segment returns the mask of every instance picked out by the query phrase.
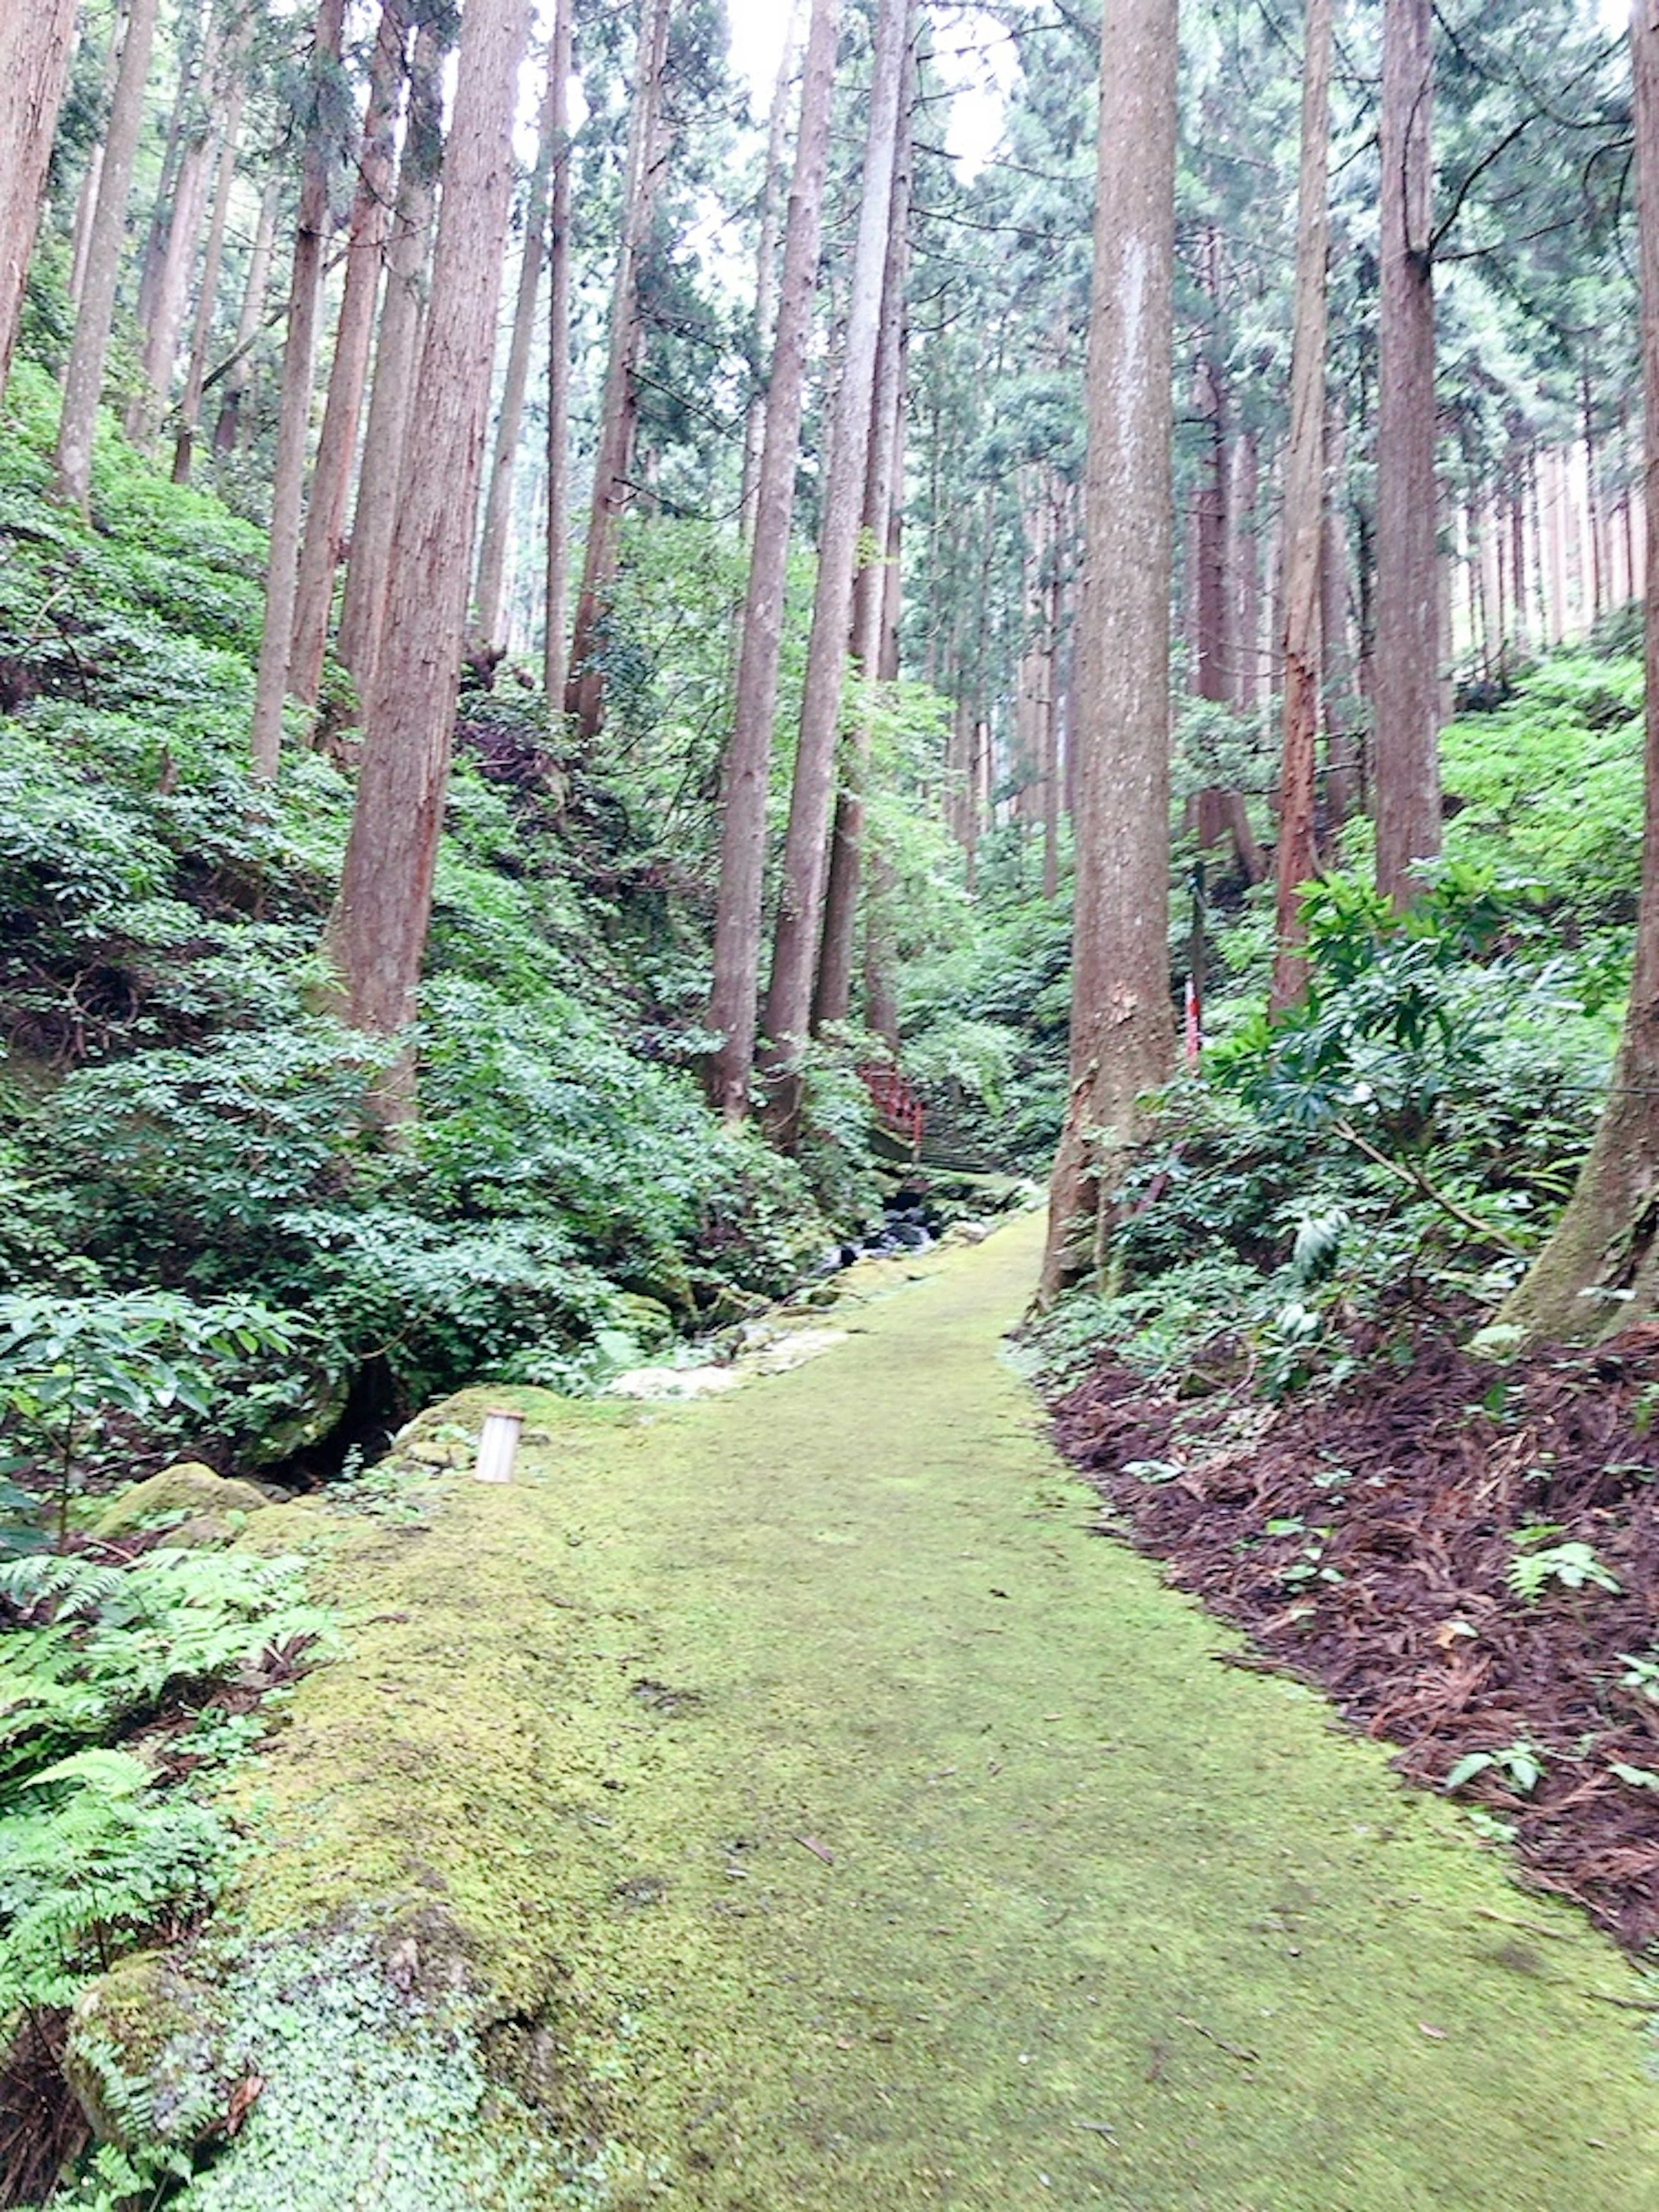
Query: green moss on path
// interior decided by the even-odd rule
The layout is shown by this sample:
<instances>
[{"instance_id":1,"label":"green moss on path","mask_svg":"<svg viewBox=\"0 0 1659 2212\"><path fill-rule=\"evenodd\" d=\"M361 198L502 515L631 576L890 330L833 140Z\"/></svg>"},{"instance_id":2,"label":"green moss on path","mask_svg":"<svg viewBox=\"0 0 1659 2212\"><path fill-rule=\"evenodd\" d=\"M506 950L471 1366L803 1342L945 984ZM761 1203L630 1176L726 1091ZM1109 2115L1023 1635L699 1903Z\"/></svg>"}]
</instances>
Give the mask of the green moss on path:
<instances>
[{"instance_id":1,"label":"green moss on path","mask_svg":"<svg viewBox=\"0 0 1659 2212\"><path fill-rule=\"evenodd\" d=\"M350 1660L310 1677L259 1778L267 1842L251 1894L261 1923L295 1928L367 1899L442 1909L460 1922L511 2025L499 2045L569 2125L598 2122L626 2152L605 2202L759 2212L1116 2205L1159 2212L1649 2211L1659 2200L1658 2101L1636 2016L1597 2000L1640 1994L1624 1963L1572 1916L1517 1893L1452 1808L1412 1796L1303 1689L1214 1664L1227 1639L1135 1556L1090 1534L1095 1504L1053 1456L1030 1395L998 1355L1036 1268L1039 1224L1027 1218L975 1249L929 1257L925 1281L841 1312L849 1339L795 1371L686 1407L572 1407L526 1393L532 1437L509 1490L438 1474L429 1519L368 1521L306 1506L258 1516L258 1540L294 1543L296 1519L332 1532L319 1579L362 1613ZM442 1409L463 1426L483 1401Z\"/></svg>"}]
</instances>

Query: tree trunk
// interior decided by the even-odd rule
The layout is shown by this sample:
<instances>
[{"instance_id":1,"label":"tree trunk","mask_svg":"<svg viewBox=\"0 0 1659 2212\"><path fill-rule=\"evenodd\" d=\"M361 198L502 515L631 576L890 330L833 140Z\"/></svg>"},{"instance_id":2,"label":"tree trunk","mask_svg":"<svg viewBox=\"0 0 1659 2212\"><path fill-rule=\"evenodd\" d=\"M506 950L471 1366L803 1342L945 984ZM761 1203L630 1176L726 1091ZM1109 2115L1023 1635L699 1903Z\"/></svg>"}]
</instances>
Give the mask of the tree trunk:
<instances>
[{"instance_id":1,"label":"tree trunk","mask_svg":"<svg viewBox=\"0 0 1659 2212\"><path fill-rule=\"evenodd\" d=\"M641 270L649 244L665 150L660 143L664 80L672 0L642 0L635 100L631 123L623 236L613 299L610 353L601 411L592 502L567 679L565 710L574 721L580 747L591 750L603 725L605 691L601 631L605 598L616 573L637 408L636 381L645 334L641 300Z\"/></svg>"},{"instance_id":2,"label":"tree trunk","mask_svg":"<svg viewBox=\"0 0 1659 2212\"><path fill-rule=\"evenodd\" d=\"M724 762L720 860L708 1027L721 1039L707 1066L709 1099L729 1123L747 1115L755 1047L756 999L762 932L767 805L781 646L788 552L817 264L841 0L812 0L775 340L769 371L752 544L741 634L732 728Z\"/></svg>"},{"instance_id":3,"label":"tree trunk","mask_svg":"<svg viewBox=\"0 0 1659 2212\"><path fill-rule=\"evenodd\" d=\"M1328 320L1328 161L1332 32L1331 0L1306 0L1298 219L1290 430L1285 498L1285 692L1276 878L1277 954L1270 994L1270 1010L1279 1012L1302 1000L1308 983L1300 890L1316 872L1315 823L1316 744L1321 697L1321 580L1325 521L1325 363Z\"/></svg>"},{"instance_id":4,"label":"tree trunk","mask_svg":"<svg viewBox=\"0 0 1659 2212\"><path fill-rule=\"evenodd\" d=\"M85 514L89 513L94 439L112 328L126 212L143 114L144 98L159 0L132 0L104 150L98 200L88 246L87 272L66 374L54 465L55 495Z\"/></svg>"},{"instance_id":5,"label":"tree trunk","mask_svg":"<svg viewBox=\"0 0 1659 2212\"><path fill-rule=\"evenodd\" d=\"M910 122L915 78L915 44L907 38L905 73L901 92L898 144L894 162L881 319L872 405L861 535L870 556L856 574L854 592L850 652L865 683L878 680L886 606L885 550L899 487L900 434L904 407L905 311L911 183ZM871 750L870 718L862 714L842 750L841 784L832 828L811 1023L815 1035L824 1024L845 1023L850 1015L859 905L864 870L866 797Z\"/></svg>"},{"instance_id":6,"label":"tree trunk","mask_svg":"<svg viewBox=\"0 0 1659 2212\"><path fill-rule=\"evenodd\" d=\"M76 9L75 0L32 0L0 15L0 394L4 391L21 316L26 276L33 246L58 115L65 86Z\"/></svg>"},{"instance_id":7,"label":"tree trunk","mask_svg":"<svg viewBox=\"0 0 1659 2212\"><path fill-rule=\"evenodd\" d=\"M354 677L361 702L371 694L385 619L390 556L424 310L423 290L432 216L442 155L442 72L447 44L438 24L428 19L416 32L409 72L407 118L386 258L386 276L337 646L339 659Z\"/></svg>"},{"instance_id":8,"label":"tree trunk","mask_svg":"<svg viewBox=\"0 0 1659 2212\"><path fill-rule=\"evenodd\" d=\"M531 0L469 0L462 17L453 125L447 156L430 301L410 420L441 465L404 471L392 547L386 624L363 725L363 753L348 851L327 943L340 978L343 1017L353 1028L380 1036L397 1036L414 1019L431 904L432 884L445 798L471 568L471 540L489 413L497 308L513 181L512 137L518 70L528 36ZM380 1112L388 1122L406 1117L414 1104L412 1052L383 1081Z\"/></svg>"},{"instance_id":9,"label":"tree trunk","mask_svg":"<svg viewBox=\"0 0 1659 2212\"><path fill-rule=\"evenodd\" d=\"M548 203L547 250L547 592L542 617L542 685L550 714L556 721L563 708L566 670L565 630L570 592L570 55L574 0L557 0L553 22L553 173Z\"/></svg>"},{"instance_id":10,"label":"tree trunk","mask_svg":"<svg viewBox=\"0 0 1659 2212\"><path fill-rule=\"evenodd\" d=\"M802 1091L800 1066L808 1036L827 867L827 853L880 326L908 18L908 0L879 0L860 205L841 372L832 416L815 596L770 976L763 1024L768 1038L769 1125L787 1146L798 1133Z\"/></svg>"},{"instance_id":11,"label":"tree trunk","mask_svg":"<svg viewBox=\"0 0 1659 2212\"><path fill-rule=\"evenodd\" d=\"M287 690L292 697L313 706L319 695L336 579L343 550L352 472L370 357L392 195L395 136L403 94L410 0L383 0L371 62L345 258L345 273L325 408L298 564Z\"/></svg>"},{"instance_id":12,"label":"tree trunk","mask_svg":"<svg viewBox=\"0 0 1659 2212\"><path fill-rule=\"evenodd\" d=\"M179 118L179 155L164 232L158 242L155 280L144 319L142 356L143 386L129 406L126 426L130 438L143 447L150 447L160 431L170 394L193 266L205 213L221 107L225 97L219 59L222 25L216 14L208 15L193 82L181 89Z\"/></svg>"},{"instance_id":13,"label":"tree trunk","mask_svg":"<svg viewBox=\"0 0 1659 2212\"><path fill-rule=\"evenodd\" d=\"M1442 846L1438 757L1439 575L1437 552L1435 337L1431 251L1431 0L1384 0L1382 147L1380 354L1376 453L1377 506L1375 672L1377 887L1398 903L1414 894L1413 864L1437 857Z\"/></svg>"},{"instance_id":14,"label":"tree trunk","mask_svg":"<svg viewBox=\"0 0 1659 2212\"><path fill-rule=\"evenodd\" d=\"M503 646L501 605L514 471L524 410L548 219L549 185L560 100L556 55L550 52L540 123L537 160L526 191L522 250L512 331L486 490L475 594L474 643L488 653Z\"/></svg>"},{"instance_id":15,"label":"tree trunk","mask_svg":"<svg viewBox=\"0 0 1659 2212\"><path fill-rule=\"evenodd\" d=\"M188 483L192 471L196 438L199 431L208 352L218 293L231 193L233 188L246 88L246 62L247 40L240 39L232 57L230 81L226 97L212 205L199 284L190 356L179 410L179 426L175 442L172 476L176 483Z\"/></svg>"},{"instance_id":16,"label":"tree trunk","mask_svg":"<svg viewBox=\"0 0 1659 2212\"><path fill-rule=\"evenodd\" d=\"M788 21L770 109L757 260L756 305L752 327L753 359L757 382L745 418L740 497L741 531L745 540L752 540L765 413L765 392L758 380L761 364L769 358L775 337L779 285L778 252L782 195L782 167L791 85L798 46L800 0L788 0Z\"/></svg>"},{"instance_id":17,"label":"tree trunk","mask_svg":"<svg viewBox=\"0 0 1659 2212\"><path fill-rule=\"evenodd\" d=\"M897 886L896 872L889 856L878 847L872 852L866 926L864 982L866 1027L896 1055L901 1042L899 1010L894 981L897 963L891 939L891 907ZM890 506L879 676L883 684L896 684L900 674L900 619L902 595L902 501L897 495L902 485L908 407L906 368L901 366L899 398L900 413L894 465L895 495Z\"/></svg>"},{"instance_id":18,"label":"tree trunk","mask_svg":"<svg viewBox=\"0 0 1659 2212\"><path fill-rule=\"evenodd\" d=\"M70 305L78 311L83 292L88 258L105 156L102 132L91 148L77 194L71 237L71 264L68 290ZM118 75L127 14L125 0L115 0L106 53L100 107L105 130L107 126L107 118ZM15 11L20 26L27 11L21 8Z\"/></svg>"},{"instance_id":19,"label":"tree trunk","mask_svg":"<svg viewBox=\"0 0 1659 2212\"><path fill-rule=\"evenodd\" d=\"M1645 477L1650 488L1646 606L1645 816L1643 872L1632 989L1609 1097L1591 1151L1555 1231L1499 1316L1531 1341L1592 1339L1651 1314L1659 1288L1659 501L1651 494L1659 479L1659 9L1651 0L1635 0L1632 25L1645 424Z\"/></svg>"},{"instance_id":20,"label":"tree trunk","mask_svg":"<svg viewBox=\"0 0 1659 2212\"><path fill-rule=\"evenodd\" d=\"M1106 0L1103 18L1098 176L1087 391L1089 442L1085 483L1085 562L1079 614L1073 1011L1066 1113L1051 1182L1049 1228L1039 1295L1047 1302L1090 1269L1100 1273L1125 1153L1139 1132L1139 1097L1170 1073L1174 1048L1167 945L1169 887L1169 638L1172 513L1172 328L1177 46L1177 0Z\"/></svg>"},{"instance_id":21,"label":"tree trunk","mask_svg":"<svg viewBox=\"0 0 1659 2212\"><path fill-rule=\"evenodd\" d=\"M215 453L225 457L235 450L243 428L243 413L249 402L253 381L252 349L265 313L274 252L276 227L281 193L281 178L274 168L268 176L262 195L245 282L243 298L230 367L226 374L224 392L216 422L213 443Z\"/></svg>"},{"instance_id":22,"label":"tree trunk","mask_svg":"<svg viewBox=\"0 0 1659 2212\"><path fill-rule=\"evenodd\" d=\"M311 413L325 227L328 220L331 149L324 120L325 81L339 62L344 0L319 0L310 72L304 95L307 106L303 165L283 365L282 393L273 483L264 623L258 668L252 737L252 773L262 781L274 781L279 765L295 605L308 430Z\"/></svg>"}]
</instances>

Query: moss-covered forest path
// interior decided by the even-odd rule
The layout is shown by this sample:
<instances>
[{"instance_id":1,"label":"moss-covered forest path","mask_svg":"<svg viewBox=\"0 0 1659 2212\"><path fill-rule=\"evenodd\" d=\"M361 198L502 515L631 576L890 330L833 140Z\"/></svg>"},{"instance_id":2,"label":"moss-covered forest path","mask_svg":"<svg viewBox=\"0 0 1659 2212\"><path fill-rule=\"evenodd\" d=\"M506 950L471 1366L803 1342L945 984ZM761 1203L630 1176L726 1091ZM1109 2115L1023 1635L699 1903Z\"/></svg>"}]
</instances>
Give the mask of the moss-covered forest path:
<instances>
[{"instance_id":1,"label":"moss-covered forest path","mask_svg":"<svg viewBox=\"0 0 1659 2212\"><path fill-rule=\"evenodd\" d=\"M264 1861L257 1910L288 1923L354 1896L424 1899L459 1920L508 2007L540 2021L543 2087L635 2153L611 2202L765 2212L1110 2205L1184 2212L1650 2212L1659 2201L1659 2088L1646 2072L1637 1978L1576 1917L1517 1892L1454 1808L1408 1794L1298 1686L1215 1664L1230 1641L1141 1560L1092 1534L1097 1508L1051 1453L1031 1394L999 1354L1035 1276L1039 1224L1027 1217L975 1249L927 1255L907 1286L840 1312L846 1340L797 1370L690 1407L574 1407L529 1393L530 1436L510 1489L441 1477L427 1521L361 1520L329 1539L331 1580L368 1613L346 1662L312 1675L260 1776L281 1856Z\"/></svg>"}]
</instances>

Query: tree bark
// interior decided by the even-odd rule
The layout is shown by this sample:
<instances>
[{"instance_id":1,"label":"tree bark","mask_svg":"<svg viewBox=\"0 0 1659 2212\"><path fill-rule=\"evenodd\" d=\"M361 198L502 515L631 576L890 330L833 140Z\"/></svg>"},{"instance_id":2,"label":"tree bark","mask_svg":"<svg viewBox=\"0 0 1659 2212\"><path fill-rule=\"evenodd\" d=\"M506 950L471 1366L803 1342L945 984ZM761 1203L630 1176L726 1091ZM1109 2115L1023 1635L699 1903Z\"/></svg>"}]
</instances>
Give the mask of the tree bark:
<instances>
[{"instance_id":1,"label":"tree bark","mask_svg":"<svg viewBox=\"0 0 1659 2212\"><path fill-rule=\"evenodd\" d=\"M601 632L605 598L616 573L637 410L636 381L645 336L640 295L641 267L649 244L665 150L660 143L664 81L672 0L642 0L635 101L631 121L624 229L613 299L610 352L602 406L592 508L567 679L565 706L583 750L591 749L602 726L605 703Z\"/></svg>"},{"instance_id":2,"label":"tree bark","mask_svg":"<svg viewBox=\"0 0 1659 2212\"><path fill-rule=\"evenodd\" d=\"M234 51L221 131L218 161L194 319L191 351L179 409L179 425L174 445L172 478L177 483L188 483L192 471L195 445L200 425L208 352L218 294L231 193L234 184L246 88L246 38L241 39Z\"/></svg>"},{"instance_id":3,"label":"tree bark","mask_svg":"<svg viewBox=\"0 0 1659 2212\"><path fill-rule=\"evenodd\" d=\"M860 205L841 374L833 409L816 589L770 976L763 1024L768 1038L769 1127L778 1140L788 1146L798 1133L802 1091L799 1068L808 1036L827 868L827 854L880 324L908 17L908 0L879 0Z\"/></svg>"},{"instance_id":4,"label":"tree bark","mask_svg":"<svg viewBox=\"0 0 1659 2212\"><path fill-rule=\"evenodd\" d=\"M573 261L571 234L571 154L568 106L572 58L574 0L556 0L551 64L555 90L554 131L555 147L550 198L549 360L547 407L546 562L544 631L544 690L550 717L562 710L568 667L566 641L568 618L569 526L569 438Z\"/></svg>"},{"instance_id":5,"label":"tree bark","mask_svg":"<svg viewBox=\"0 0 1659 2212\"><path fill-rule=\"evenodd\" d=\"M428 19L417 29L409 70L407 115L393 210L386 248L386 276L337 645L339 659L354 677L361 702L370 696L385 620L391 550L424 312L424 284L433 210L442 157L442 70L447 45L438 23Z\"/></svg>"},{"instance_id":6,"label":"tree bark","mask_svg":"<svg viewBox=\"0 0 1659 2212\"><path fill-rule=\"evenodd\" d=\"M1499 1316L1530 1341L1593 1339L1651 1314L1659 1289L1659 0L1634 0L1631 23L1645 416L1644 472L1649 494L1646 604L1645 814L1643 872L1632 989L1609 1097L1589 1157L1555 1231Z\"/></svg>"},{"instance_id":7,"label":"tree bark","mask_svg":"<svg viewBox=\"0 0 1659 2212\"><path fill-rule=\"evenodd\" d=\"M1316 871L1315 817L1316 751L1322 682L1321 585L1325 522L1326 357L1328 319L1328 167L1332 32L1331 0L1307 0L1305 9L1297 246L1291 375L1291 422L1285 498L1285 690L1276 878L1277 950L1269 1009L1282 1012L1305 996L1308 976L1300 891Z\"/></svg>"},{"instance_id":8,"label":"tree bark","mask_svg":"<svg viewBox=\"0 0 1659 2212\"><path fill-rule=\"evenodd\" d=\"M539 126L537 159L525 195L522 250L513 325L485 496L475 594L474 643L488 653L503 645L501 607L514 471L524 410L548 221L549 191L559 96L556 54L550 53Z\"/></svg>"},{"instance_id":9,"label":"tree bark","mask_svg":"<svg viewBox=\"0 0 1659 2212\"><path fill-rule=\"evenodd\" d=\"M126 428L134 443L149 448L160 431L170 394L189 291L190 278L204 219L222 106L226 98L220 59L222 24L214 12L206 18L194 81L181 90L178 161L163 237L159 241L155 281L144 322L142 356L143 386L130 404Z\"/></svg>"},{"instance_id":10,"label":"tree bark","mask_svg":"<svg viewBox=\"0 0 1659 2212\"><path fill-rule=\"evenodd\" d=\"M267 179L262 195L247 268L231 365L226 375L224 393L216 421L213 444L215 453L224 457L234 451L243 428L243 413L253 388L252 347L264 316L274 252L276 219L281 194L281 178L273 168Z\"/></svg>"},{"instance_id":11,"label":"tree bark","mask_svg":"<svg viewBox=\"0 0 1659 2212\"><path fill-rule=\"evenodd\" d=\"M469 0L462 18L453 118L436 240L431 299L410 419L441 465L404 471L392 546L386 623L363 726L362 762L341 887L327 935L346 1022L380 1037L398 1035L415 1018L447 778L471 568L471 539L488 419L496 317L513 180L512 134L518 70L528 37L531 0ZM405 1053L382 1085L380 1114L390 1123L407 1116L414 1104L412 1050Z\"/></svg>"},{"instance_id":12,"label":"tree bark","mask_svg":"<svg viewBox=\"0 0 1659 2212\"><path fill-rule=\"evenodd\" d=\"M289 696L314 706L319 693L337 575L342 555L351 478L370 358L392 196L396 131L403 95L410 0L382 0L370 67L345 258L345 272L324 413L299 558L287 688Z\"/></svg>"},{"instance_id":13,"label":"tree bark","mask_svg":"<svg viewBox=\"0 0 1659 2212\"><path fill-rule=\"evenodd\" d=\"M1380 303L1375 675L1377 887L1401 904L1415 893L1414 864L1437 857L1442 846L1437 738L1440 587L1437 550L1435 337L1431 256L1431 0L1384 0Z\"/></svg>"},{"instance_id":14,"label":"tree bark","mask_svg":"<svg viewBox=\"0 0 1659 2212\"><path fill-rule=\"evenodd\" d=\"M1103 11L1094 275L1087 382L1089 443L1085 482L1085 563L1079 612L1073 1012L1066 1117L1051 1181L1049 1227L1039 1294L1047 1302L1084 1273L1102 1271L1117 1182L1140 1126L1139 1098L1170 1074L1175 1053L1168 960L1170 585L1173 532L1171 379L1177 52L1177 0L1107 0Z\"/></svg>"},{"instance_id":15,"label":"tree bark","mask_svg":"<svg viewBox=\"0 0 1659 2212\"><path fill-rule=\"evenodd\" d=\"M273 781L278 771L295 606L308 431L313 396L322 262L329 209L330 146L323 119L325 76L338 65L345 0L320 0L305 99L308 107L283 358L281 401L273 482L264 624L257 674L252 738L252 772L259 781Z\"/></svg>"},{"instance_id":16,"label":"tree bark","mask_svg":"<svg viewBox=\"0 0 1659 2212\"><path fill-rule=\"evenodd\" d=\"M905 74L901 91L897 144L894 163L881 316L868 442L861 534L866 556L854 580L850 650L859 674L866 682L878 681L886 603L885 554L892 512L899 495L898 474L905 359L904 333L911 179L910 118L915 93L915 44L907 35ZM842 749L841 774L831 835L811 1026L815 1035L826 1024L845 1023L850 1015L858 915L865 856L866 793L871 752L870 718L863 714Z\"/></svg>"},{"instance_id":17,"label":"tree bark","mask_svg":"<svg viewBox=\"0 0 1659 2212\"><path fill-rule=\"evenodd\" d=\"M756 304L752 326L753 356L757 382L746 414L740 494L740 526L744 540L752 540L765 413L765 393L758 380L760 364L769 358L775 337L779 285L778 252L782 195L782 166L791 87L798 46L800 0L788 0L788 20L769 114L757 259Z\"/></svg>"},{"instance_id":18,"label":"tree bark","mask_svg":"<svg viewBox=\"0 0 1659 2212\"><path fill-rule=\"evenodd\" d=\"M4 392L19 325L27 269L33 250L58 115L65 87L76 9L75 0L32 0L32 4L10 9L0 19L0 394Z\"/></svg>"},{"instance_id":19,"label":"tree bark","mask_svg":"<svg viewBox=\"0 0 1659 2212\"><path fill-rule=\"evenodd\" d=\"M54 464L55 495L85 514L89 512L94 440L112 329L126 212L143 116L144 98L159 0L132 0L104 150L98 200L88 246L87 271L66 374Z\"/></svg>"},{"instance_id":20,"label":"tree bark","mask_svg":"<svg viewBox=\"0 0 1659 2212\"><path fill-rule=\"evenodd\" d=\"M729 1123L747 1115L755 1047L757 991L762 932L767 805L780 667L788 554L818 257L841 0L812 0L784 249L777 322L769 379L754 528L740 641L732 728L724 762L720 858L708 1027L721 1038L706 1068L709 1098Z\"/></svg>"}]
</instances>

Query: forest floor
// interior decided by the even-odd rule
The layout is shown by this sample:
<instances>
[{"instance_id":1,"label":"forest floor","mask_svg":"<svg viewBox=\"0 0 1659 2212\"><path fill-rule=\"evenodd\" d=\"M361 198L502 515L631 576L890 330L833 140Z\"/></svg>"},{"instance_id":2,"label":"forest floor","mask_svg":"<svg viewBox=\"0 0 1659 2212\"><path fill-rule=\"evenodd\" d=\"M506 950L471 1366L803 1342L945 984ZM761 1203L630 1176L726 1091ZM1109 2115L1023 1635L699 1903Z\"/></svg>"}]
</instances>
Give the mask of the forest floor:
<instances>
[{"instance_id":1,"label":"forest floor","mask_svg":"<svg viewBox=\"0 0 1659 2212\"><path fill-rule=\"evenodd\" d=\"M483 1393L438 1407L357 1511L311 1500L255 1517L260 1543L310 1538L322 1587L356 1612L349 1657L307 1677L256 1777L258 1848L246 1895L256 1925L289 1931L375 1906L396 1917L402 1974L423 1986L459 1971L493 1992L492 2058L568 2136L610 2145L597 2204L830 2212L1109 2204L1158 2212L1645 2211L1659 2200L1659 2105L1639 1976L1576 1911L1521 1893L1455 1806L1407 1788L1310 1687L1238 1668L1239 1642L1100 1527L1100 1502L1055 1455L1036 1401L1002 1352L1036 1274L1041 1221L1026 1215L978 1246L861 1270L829 1323L846 1334L796 1370L687 1406L574 1404L531 1392L518 1479L490 1488L465 1473ZM336 2145L332 2203L352 2203L349 2160L374 2157L372 2115ZM273 2157L259 2103L228 2162ZM377 2209L404 2203L383 2154L373 2167ZM301 2179L282 2201L312 2212Z\"/></svg>"}]
</instances>

